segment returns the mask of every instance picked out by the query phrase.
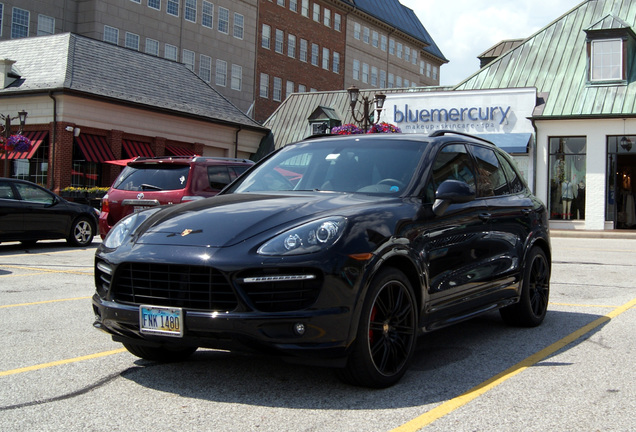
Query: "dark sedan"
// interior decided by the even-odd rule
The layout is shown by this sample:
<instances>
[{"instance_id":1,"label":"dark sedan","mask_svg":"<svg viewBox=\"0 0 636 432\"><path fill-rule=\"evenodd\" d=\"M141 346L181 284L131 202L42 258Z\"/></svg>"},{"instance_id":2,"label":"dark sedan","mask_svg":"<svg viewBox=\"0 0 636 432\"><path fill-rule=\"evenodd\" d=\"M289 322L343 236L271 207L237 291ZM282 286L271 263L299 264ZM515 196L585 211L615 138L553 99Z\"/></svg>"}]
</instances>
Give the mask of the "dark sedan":
<instances>
[{"instance_id":1,"label":"dark sedan","mask_svg":"<svg viewBox=\"0 0 636 432\"><path fill-rule=\"evenodd\" d=\"M256 350L281 356L287 360L337 367L342 380L357 385L382 388L396 383L406 371L420 331L431 331L499 308L506 323L532 327L541 324L547 312L551 257L546 207L531 194L509 156L485 140L441 131L428 137L400 134L329 136L314 138L284 147L256 165L216 197L169 208L139 212L118 223L97 250L95 265L96 293L92 299L96 325L138 357L160 361L183 360L199 347Z\"/></svg>"},{"instance_id":2,"label":"dark sedan","mask_svg":"<svg viewBox=\"0 0 636 432\"><path fill-rule=\"evenodd\" d=\"M70 245L83 247L91 244L96 231L98 211L90 206L67 201L37 184L22 180L5 178L0 178L0 242L19 241L26 245L35 244L38 240L65 239Z\"/></svg>"}]
</instances>

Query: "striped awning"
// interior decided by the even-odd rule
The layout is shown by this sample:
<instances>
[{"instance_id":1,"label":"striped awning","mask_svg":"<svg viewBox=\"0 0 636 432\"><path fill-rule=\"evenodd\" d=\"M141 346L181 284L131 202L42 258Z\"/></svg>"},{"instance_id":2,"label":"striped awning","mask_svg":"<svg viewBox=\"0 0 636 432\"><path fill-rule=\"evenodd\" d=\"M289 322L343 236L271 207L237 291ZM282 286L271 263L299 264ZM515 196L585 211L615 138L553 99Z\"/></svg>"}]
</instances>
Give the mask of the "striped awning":
<instances>
[{"instance_id":1,"label":"striped awning","mask_svg":"<svg viewBox=\"0 0 636 432\"><path fill-rule=\"evenodd\" d=\"M138 156L147 157L153 157L155 156L151 149L149 144L144 142L123 139L122 143L124 150L128 158L133 158Z\"/></svg>"},{"instance_id":2,"label":"striped awning","mask_svg":"<svg viewBox=\"0 0 636 432\"><path fill-rule=\"evenodd\" d=\"M165 148L167 154L175 156L191 156L195 155L194 151L193 150L182 147L170 145L166 145Z\"/></svg>"},{"instance_id":3,"label":"striped awning","mask_svg":"<svg viewBox=\"0 0 636 432\"><path fill-rule=\"evenodd\" d=\"M27 132L22 134L29 139L31 143L31 147L29 150L22 152L11 152L2 155L1 159L4 159L8 157L8 159L31 159L38 149L42 142L46 139L48 135L48 131L35 131L31 132Z\"/></svg>"},{"instance_id":4,"label":"striped awning","mask_svg":"<svg viewBox=\"0 0 636 432\"><path fill-rule=\"evenodd\" d=\"M76 142L85 158L86 161L102 163L107 160L114 160L115 158L107 142L106 137L97 135L87 134L82 134L75 138Z\"/></svg>"}]
</instances>

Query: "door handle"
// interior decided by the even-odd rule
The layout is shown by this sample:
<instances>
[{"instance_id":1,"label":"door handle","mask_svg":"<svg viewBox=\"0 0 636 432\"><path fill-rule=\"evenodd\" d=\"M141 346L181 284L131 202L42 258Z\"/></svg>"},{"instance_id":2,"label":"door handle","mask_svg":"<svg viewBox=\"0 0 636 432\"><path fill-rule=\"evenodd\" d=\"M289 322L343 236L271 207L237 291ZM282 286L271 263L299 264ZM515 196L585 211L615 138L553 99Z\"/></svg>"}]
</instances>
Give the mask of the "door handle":
<instances>
[{"instance_id":1,"label":"door handle","mask_svg":"<svg viewBox=\"0 0 636 432\"><path fill-rule=\"evenodd\" d=\"M480 212L479 217L482 221L486 222L490 220L492 216L492 214L488 213L481 213Z\"/></svg>"}]
</instances>

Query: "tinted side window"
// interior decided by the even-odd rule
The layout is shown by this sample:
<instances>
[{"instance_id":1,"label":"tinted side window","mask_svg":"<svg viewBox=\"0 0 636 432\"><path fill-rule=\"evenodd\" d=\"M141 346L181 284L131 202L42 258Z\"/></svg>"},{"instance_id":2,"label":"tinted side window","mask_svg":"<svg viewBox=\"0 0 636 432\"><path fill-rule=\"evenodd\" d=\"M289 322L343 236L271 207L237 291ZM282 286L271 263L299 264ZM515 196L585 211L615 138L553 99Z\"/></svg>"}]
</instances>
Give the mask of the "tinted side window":
<instances>
[{"instance_id":1,"label":"tinted side window","mask_svg":"<svg viewBox=\"0 0 636 432\"><path fill-rule=\"evenodd\" d=\"M433 202L435 192L440 184L446 180L457 180L462 181L475 188L475 175L474 166L471 158L463 144L453 144L444 147L437 155L432 168L432 175L427 190L427 197L428 202Z\"/></svg>"},{"instance_id":2,"label":"tinted side window","mask_svg":"<svg viewBox=\"0 0 636 432\"><path fill-rule=\"evenodd\" d=\"M43 190L27 184L16 183L16 187L21 197L24 201L34 202L49 205L53 204L54 200L54 196L51 194Z\"/></svg>"},{"instance_id":3,"label":"tinted side window","mask_svg":"<svg viewBox=\"0 0 636 432\"><path fill-rule=\"evenodd\" d=\"M497 157L493 149L477 146L471 146L472 150L477 162L477 170L479 175L477 191L477 196L482 197L496 196L508 194L509 190L503 170Z\"/></svg>"},{"instance_id":4,"label":"tinted side window","mask_svg":"<svg viewBox=\"0 0 636 432\"><path fill-rule=\"evenodd\" d=\"M509 184L510 190L513 194L519 193L525 191L525 185L521 177L517 171L511 163L503 156L498 154L497 156L499 159L504 171Z\"/></svg>"},{"instance_id":5,"label":"tinted side window","mask_svg":"<svg viewBox=\"0 0 636 432\"><path fill-rule=\"evenodd\" d=\"M4 182L0 181L0 198L3 199L16 199L13 190L11 186L8 182Z\"/></svg>"},{"instance_id":6,"label":"tinted side window","mask_svg":"<svg viewBox=\"0 0 636 432\"><path fill-rule=\"evenodd\" d=\"M218 165L214 166L209 166L207 169L209 182L211 187L218 190L223 189L226 185L230 183L230 175L226 166L222 165Z\"/></svg>"}]
</instances>

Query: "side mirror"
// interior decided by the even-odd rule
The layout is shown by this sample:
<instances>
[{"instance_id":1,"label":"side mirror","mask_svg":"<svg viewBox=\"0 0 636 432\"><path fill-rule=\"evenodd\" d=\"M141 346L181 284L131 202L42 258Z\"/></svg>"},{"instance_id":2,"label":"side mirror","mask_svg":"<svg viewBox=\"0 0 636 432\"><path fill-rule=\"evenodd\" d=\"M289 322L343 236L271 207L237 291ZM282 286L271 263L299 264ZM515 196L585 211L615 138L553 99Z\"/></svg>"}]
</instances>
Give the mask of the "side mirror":
<instances>
[{"instance_id":1,"label":"side mirror","mask_svg":"<svg viewBox=\"0 0 636 432\"><path fill-rule=\"evenodd\" d=\"M437 216L441 216L451 204L464 203L474 200L476 196L474 189L466 183L458 180L446 180L440 184L435 194L435 201L433 205L433 211Z\"/></svg>"}]
</instances>

